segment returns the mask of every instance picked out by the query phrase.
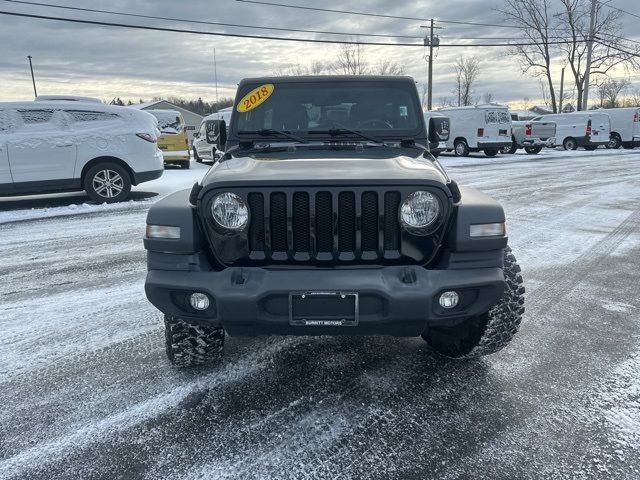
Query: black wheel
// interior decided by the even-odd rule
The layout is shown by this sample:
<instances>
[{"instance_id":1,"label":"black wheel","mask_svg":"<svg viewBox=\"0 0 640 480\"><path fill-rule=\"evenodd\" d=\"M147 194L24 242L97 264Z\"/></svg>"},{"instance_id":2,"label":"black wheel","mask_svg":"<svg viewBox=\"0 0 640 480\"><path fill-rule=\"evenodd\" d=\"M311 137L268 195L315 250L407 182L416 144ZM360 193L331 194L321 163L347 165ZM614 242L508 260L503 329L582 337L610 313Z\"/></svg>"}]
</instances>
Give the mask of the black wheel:
<instances>
[{"instance_id":1,"label":"black wheel","mask_svg":"<svg viewBox=\"0 0 640 480\"><path fill-rule=\"evenodd\" d=\"M225 333L222 327L212 327L190 324L177 317L165 315L165 331L166 353L172 364L181 367L189 367L219 363L223 357Z\"/></svg>"},{"instance_id":2,"label":"black wheel","mask_svg":"<svg viewBox=\"0 0 640 480\"><path fill-rule=\"evenodd\" d=\"M465 157L469 155L469 148L467 142L464 140L457 140L454 144L454 152L456 156L463 156Z\"/></svg>"},{"instance_id":3,"label":"black wheel","mask_svg":"<svg viewBox=\"0 0 640 480\"><path fill-rule=\"evenodd\" d=\"M84 189L91 199L98 203L113 203L123 201L128 197L131 190L131 179L129 174L124 168L117 164L109 162L104 162L91 167L86 173L83 179L83 185Z\"/></svg>"},{"instance_id":4,"label":"black wheel","mask_svg":"<svg viewBox=\"0 0 640 480\"><path fill-rule=\"evenodd\" d=\"M193 148L193 153L194 161L198 163L202 163L202 159L199 156L197 152L197 150L194 145Z\"/></svg>"},{"instance_id":5,"label":"black wheel","mask_svg":"<svg viewBox=\"0 0 640 480\"><path fill-rule=\"evenodd\" d=\"M486 148L485 147L484 152L487 157L493 157L497 155L499 151L497 148Z\"/></svg>"},{"instance_id":6,"label":"black wheel","mask_svg":"<svg viewBox=\"0 0 640 480\"><path fill-rule=\"evenodd\" d=\"M567 137L563 142L563 146L565 150L577 150L578 146L576 140L571 137Z\"/></svg>"},{"instance_id":7,"label":"black wheel","mask_svg":"<svg viewBox=\"0 0 640 480\"><path fill-rule=\"evenodd\" d=\"M507 147L502 147L499 151L503 154L513 154L517 151L518 147L517 143L516 142L512 140L511 146Z\"/></svg>"},{"instance_id":8,"label":"black wheel","mask_svg":"<svg viewBox=\"0 0 640 480\"><path fill-rule=\"evenodd\" d=\"M622 142L621 138L618 134L614 133L615 134L611 134L610 139L606 146L607 149L618 149L622 146Z\"/></svg>"},{"instance_id":9,"label":"black wheel","mask_svg":"<svg viewBox=\"0 0 640 480\"><path fill-rule=\"evenodd\" d=\"M541 151L543 147L541 146L537 146L533 147L531 146L527 146L529 147L525 147L524 149L527 154L537 154Z\"/></svg>"},{"instance_id":10,"label":"black wheel","mask_svg":"<svg viewBox=\"0 0 640 480\"><path fill-rule=\"evenodd\" d=\"M585 146L584 149L588 151L593 151L597 149L599 147L591 145L589 146Z\"/></svg>"},{"instance_id":11,"label":"black wheel","mask_svg":"<svg viewBox=\"0 0 640 480\"><path fill-rule=\"evenodd\" d=\"M494 353L500 350L510 342L519 329L524 311L524 294L525 290L520 272L520 268L511 250L507 247L504 253L504 264L503 269L505 280L505 289L500 301L485 314L470 318L459 324L452 326L438 326L427 328L422 337L434 352L447 357L460 359L478 357Z\"/></svg>"},{"instance_id":12,"label":"black wheel","mask_svg":"<svg viewBox=\"0 0 640 480\"><path fill-rule=\"evenodd\" d=\"M183 169L189 169L190 167L190 162L191 161L188 160L180 162L180 168Z\"/></svg>"}]
</instances>

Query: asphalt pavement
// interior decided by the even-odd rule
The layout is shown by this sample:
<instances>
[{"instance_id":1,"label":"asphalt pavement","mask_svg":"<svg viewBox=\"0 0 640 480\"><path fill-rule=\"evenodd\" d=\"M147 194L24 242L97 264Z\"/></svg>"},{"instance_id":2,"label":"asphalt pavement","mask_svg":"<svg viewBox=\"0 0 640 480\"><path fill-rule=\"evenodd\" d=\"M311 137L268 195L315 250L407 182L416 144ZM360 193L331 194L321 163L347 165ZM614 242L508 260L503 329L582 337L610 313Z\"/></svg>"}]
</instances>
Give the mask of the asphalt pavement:
<instances>
[{"instance_id":1,"label":"asphalt pavement","mask_svg":"<svg viewBox=\"0 0 640 480\"><path fill-rule=\"evenodd\" d=\"M147 208L157 199L142 186L136 200L119 209L55 210L79 199L13 200L0 206L12 212L0 227L0 478L13 479L254 479L383 479L640 478L640 151L544 152L538 156L521 154L492 158L440 158L452 178L496 197L505 206L511 245L522 267L527 290L525 319L513 343L498 354L475 361L450 361L433 356L420 338L360 337L227 337L226 358L221 367L188 371L175 370L165 358L161 315L144 299L145 254L141 240ZM32 210L47 207L52 214L34 215Z\"/></svg>"}]
</instances>

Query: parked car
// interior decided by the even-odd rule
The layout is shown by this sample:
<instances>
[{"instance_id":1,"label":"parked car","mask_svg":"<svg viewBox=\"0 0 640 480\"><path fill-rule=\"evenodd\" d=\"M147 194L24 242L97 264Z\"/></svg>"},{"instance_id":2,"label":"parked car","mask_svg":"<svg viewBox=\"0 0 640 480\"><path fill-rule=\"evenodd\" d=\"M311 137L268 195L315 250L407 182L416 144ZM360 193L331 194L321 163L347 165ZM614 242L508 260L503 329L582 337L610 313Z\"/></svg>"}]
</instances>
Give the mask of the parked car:
<instances>
[{"instance_id":1,"label":"parked car","mask_svg":"<svg viewBox=\"0 0 640 480\"><path fill-rule=\"evenodd\" d=\"M184 120L180 112L173 110L155 109L157 110L144 110L154 116L158 121L158 127L160 131L160 135L158 139L158 147L162 152L165 165L177 165L184 169L190 169L190 157L188 136Z\"/></svg>"},{"instance_id":2,"label":"parked car","mask_svg":"<svg viewBox=\"0 0 640 480\"><path fill-rule=\"evenodd\" d=\"M528 120L528 121L512 121L512 142L509 147L505 147L500 151L503 153L513 154L520 148L524 148L525 152L529 154L536 154L540 152L543 147L551 147L555 146L555 140L556 124L553 122Z\"/></svg>"},{"instance_id":3,"label":"parked car","mask_svg":"<svg viewBox=\"0 0 640 480\"><path fill-rule=\"evenodd\" d=\"M456 156L468 156L470 152L484 151L486 156L495 156L501 148L511 146L511 119L507 106L493 105L472 106L444 108L439 111L450 117L451 127L449 139L446 143L448 151L453 150Z\"/></svg>"},{"instance_id":4,"label":"parked car","mask_svg":"<svg viewBox=\"0 0 640 480\"><path fill-rule=\"evenodd\" d=\"M622 146L626 149L631 149L640 145L640 107L628 107L624 108L598 109L597 112L605 113L610 116L611 127L610 140L607 146L609 148L616 149Z\"/></svg>"},{"instance_id":5,"label":"parked car","mask_svg":"<svg viewBox=\"0 0 640 480\"><path fill-rule=\"evenodd\" d=\"M435 353L461 359L490 354L503 348L518 331L524 309L524 288L519 267L508 245L503 207L496 201L474 188L458 187L428 150L426 128L414 79L407 77L372 76L305 76L244 79L239 85L225 154L192 189L173 193L154 204L148 212L145 239L148 267L145 289L148 299L164 314L166 351L170 361L182 367L220 362L226 335L385 335L422 337Z\"/></svg>"},{"instance_id":6,"label":"parked car","mask_svg":"<svg viewBox=\"0 0 640 480\"><path fill-rule=\"evenodd\" d=\"M160 177L163 172L162 155L156 144L158 132L156 119L148 113L125 108L81 101L42 100L32 102L0 103L0 192L2 196L84 190L95 202L118 202L127 198L132 186Z\"/></svg>"},{"instance_id":7,"label":"parked car","mask_svg":"<svg viewBox=\"0 0 640 480\"><path fill-rule=\"evenodd\" d=\"M450 118L438 112L432 111L428 111L424 113L424 117L427 128L427 132L430 152L437 158L442 151L446 150L446 143L449 138L450 130Z\"/></svg>"},{"instance_id":8,"label":"parked car","mask_svg":"<svg viewBox=\"0 0 640 480\"><path fill-rule=\"evenodd\" d=\"M556 141L558 145L562 145L565 150L575 150L580 147L590 150L594 150L600 146L608 144L610 137L610 119L607 114L596 111L583 111L576 112L538 116L533 120L538 121L554 122L556 125Z\"/></svg>"},{"instance_id":9,"label":"parked car","mask_svg":"<svg viewBox=\"0 0 640 480\"><path fill-rule=\"evenodd\" d=\"M204 118L198 130L194 133L193 146L193 152L194 160L200 163L204 161L209 161L214 162L219 156L224 149L224 141L226 138L226 127L223 127L222 137L220 125L226 125L225 121L217 118L217 114L213 114Z\"/></svg>"}]
</instances>

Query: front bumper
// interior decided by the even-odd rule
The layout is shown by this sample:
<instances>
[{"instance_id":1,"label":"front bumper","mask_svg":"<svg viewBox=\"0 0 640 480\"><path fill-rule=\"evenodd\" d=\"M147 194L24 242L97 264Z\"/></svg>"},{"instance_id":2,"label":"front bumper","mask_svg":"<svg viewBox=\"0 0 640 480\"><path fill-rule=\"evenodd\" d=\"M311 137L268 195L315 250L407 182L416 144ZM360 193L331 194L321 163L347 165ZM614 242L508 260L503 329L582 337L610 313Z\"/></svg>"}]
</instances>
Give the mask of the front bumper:
<instances>
[{"instance_id":1,"label":"front bumper","mask_svg":"<svg viewBox=\"0 0 640 480\"><path fill-rule=\"evenodd\" d=\"M196 323L204 323L221 326L231 335L281 334L290 335L385 334L399 336L419 336L428 324L454 322L459 319L487 312L499 299L505 286L502 269L497 267L468 269L430 270L416 266L390 266L377 268L339 269L273 269L230 267L219 272L152 270L148 272L145 287L147 298L162 312ZM294 326L290 324L289 294L305 292L356 292L359 297L359 320L356 326ZM212 303L207 312L199 313L189 306L188 297L193 292L207 293ZM462 297L456 309L444 310L438 303L439 294L447 290L457 290Z\"/></svg>"}]
</instances>

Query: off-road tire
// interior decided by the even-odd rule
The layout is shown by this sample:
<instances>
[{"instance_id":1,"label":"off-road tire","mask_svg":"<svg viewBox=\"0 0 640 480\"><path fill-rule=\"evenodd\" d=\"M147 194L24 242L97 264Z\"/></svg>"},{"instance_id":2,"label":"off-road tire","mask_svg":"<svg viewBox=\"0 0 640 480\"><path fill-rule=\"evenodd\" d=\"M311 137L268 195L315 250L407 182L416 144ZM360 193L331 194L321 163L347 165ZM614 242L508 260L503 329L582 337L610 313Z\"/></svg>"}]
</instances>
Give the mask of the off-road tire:
<instances>
[{"instance_id":1,"label":"off-road tire","mask_svg":"<svg viewBox=\"0 0 640 480\"><path fill-rule=\"evenodd\" d=\"M190 160L188 160L180 162L180 168L183 169L190 169Z\"/></svg>"},{"instance_id":2,"label":"off-road tire","mask_svg":"<svg viewBox=\"0 0 640 480\"><path fill-rule=\"evenodd\" d=\"M494 148L486 148L488 149L484 149L484 154L488 157L494 157L498 154L499 150L500 149Z\"/></svg>"},{"instance_id":3,"label":"off-road tire","mask_svg":"<svg viewBox=\"0 0 640 480\"><path fill-rule=\"evenodd\" d=\"M512 138L512 144L508 147L503 147L500 149L500 153L505 154L515 154L518 149L518 144Z\"/></svg>"},{"instance_id":4,"label":"off-road tire","mask_svg":"<svg viewBox=\"0 0 640 480\"><path fill-rule=\"evenodd\" d=\"M115 163L111 162L103 162L95 165L86 172L82 180L84 189L88 196L95 202L100 204L105 203L114 203L123 201L127 199L131 190L131 178L126 169ZM110 191L114 196L103 196L108 195L108 191L101 190L100 182L104 182L107 178L114 184ZM116 185L118 190L116 194Z\"/></svg>"},{"instance_id":5,"label":"off-road tire","mask_svg":"<svg viewBox=\"0 0 640 480\"><path fill-rule=\"evenodd\" d=\"M225 333L223 328L191 324L179 318L168 315L164 316L165 327L166 354L171 363L179 367L190 367L220 363L223 357Z\"/></svg>"},{"instance_id":6,"label":"off-road tire","mask_svg":"<svg viewBox=\"0 0 640 480\"><path fill-rule=\"evenodd\" d=\"M525 147L524 149L527 154L537 154L541 151L543 147L541 146L527 146L529 147Z\"/></svg>"},{"instance_id":7,"label":"off-road tire","mask_svg":"<svg viewBox=\"0 0 640 480\"><path fill-rule=\"evenodd\" d=\"M464 140L459 140L454 143L454 154L457 156L461 157L465 157L469 156L469 152L470 152L467 142Z\"/></svg>"},{"instance_id":8,"label":"off-road tire","mask_svg":"<svg viewBox=\"0 0 640 480\"><path fill-rule=\"evenodd\" d=\"M563 140L563 148L566 150L577 150L578 146L577 142L574 138L570 137L567 138Z\"/></svg>"},{"instance_id":9,"label":"off-road tire","mask_svg":"<svg viewBox=\"0 0 640 480\"><path fill-rule=\"evenodd\" d=\"M464 359L474 358L494 353L500 350L510 342L519 329L524 311L524 287L520 268L510 248L504 250L504 264L503 269L505 281L505 289L500 301L484 314L470 318L456 326L438 326L429 328L422 334L422 338L428 343L431 350L440 355L451 358Z\"/></svg>"}]
</instances>

